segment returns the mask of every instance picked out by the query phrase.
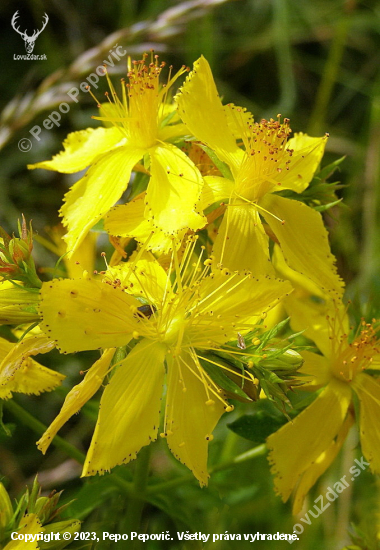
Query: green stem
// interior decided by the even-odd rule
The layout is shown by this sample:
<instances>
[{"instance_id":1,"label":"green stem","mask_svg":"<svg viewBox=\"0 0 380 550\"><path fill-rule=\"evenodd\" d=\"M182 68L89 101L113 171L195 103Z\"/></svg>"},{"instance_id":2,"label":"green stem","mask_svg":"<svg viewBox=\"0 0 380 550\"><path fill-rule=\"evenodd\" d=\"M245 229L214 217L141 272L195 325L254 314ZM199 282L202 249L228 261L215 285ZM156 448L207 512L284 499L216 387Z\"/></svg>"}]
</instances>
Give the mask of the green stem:
<instances>
[{"instance_id":1,"label":"green stem","mask_svg":"<svg viewBox=\"0 0 380 550\"><path fill-rule=\"evenodd\" d=\"M147 495L149 496L162 493L167 491L167 490L195 480L193 474L186 474L186 475L164 482L155 484L150 486L147 490Z\"/></svg>"},{"instance_id":2,"label":"green stem","mask_svg":"<svg viewBox=\"0 0 380 550\"><path fill-rule=\"evenodd\" d=\"M363 241L359 277L360 290L365 293L366 299L370 301L369 289L379 271L380 263L379 242L380 244L380 234L378 222L380 209L380 193L379 189L380 173L379 151L380 147L380 80L375 85L372 101L370 117L369 135L365 163L363 203L362 209L363 213Z\"/></svg>"},{"instance_id":3,"label":"green stem","mask_svg":"<svg viewBox=\"0 0 380 550\"><path fill-rule=\"evenodd\" d=\"M42 282L39 278L35 271L35 267L33 263L32 265L32 268L28 270L27 274L28 276L29 281L33 289L34 288L40 289L42 286Z\"/></svg>"},{"instance_id":4,"label":"green stem","mask_svg":"<svg viewBox=\"0 0 380 550\"><path fill-rule=\"evenodd\" d=\"M309 135L318 135L324 130L326 122L326 115L332 92L336 82L341 62L344 52L351 19L348 14L337 21L335 33L325 66L324 72L318 89L314 107L310 119L308 131ZM349 5L350 12L352 10Z\"/></svg>"},{"instance_id":5,"label":"green stem","mask_svg":"<svg viewBox=\"0 0 380 550\"><path fill-rule=\"evenodd\" d=\"M25 425L30 428L39 435L42 435L48 427L34 417L22 407L13 400L4 401L4 406ZM55 436L52 441L53 445L63 451L72 458L83 464L85 460L85 455L72 445L59 436Z\"/></svg>"},{"instance_id":6,"label":"green stem","mask_svg":"<svg viewBox=\"0 0 380 550\"><path fill-rule=\"evenodd\" d=\"M265 444L262 444L239 455L228 461L222 463L210 469L210 474L228 469L247 461L262 456L266 453L267 449ZM148 496L163 492L192 480L194 480L192 473L172 480L150 486L146 492Z\"/></svg>"},{"instance_id":7,"label":"green stem","mask_svg":"<svg viewBox=\"0 0 380 550\"><path fill-rule=\"evenodd\" d=\"M219 462L222 464L228 462L235 453L235 449L236 445L240 438L236 433L231 430L228 430L227 434L224 440L220 455Z\"/></svg>"},{"instance_id":8,"label":"green stem","mask_svg":"<svg viewBox=\"0 0 380 550\"><path fill-rule=\"evenodd\" d=\"M287 0L274 0L273 5L273 33L274 45L277 61L277 67L279 82L281 90L281 94L280 101L276 109L280 113L290 113L293 109L296 99L296 87L293 68L291 45Z\"/></svg>"},{"instance_id":9,"label":"green stem","mask_svg":"<svg viewBox=\"0 0 380 550\"><path fill-rule=\"evenodd\" d=\"M126 515L126 524L130 532L134 531L139 532L141 524L141 519L145 501L145 497L149 472L151 449L151 444L142 448L139 453L135 466L133 487L128 504ZM134 547L137 547L137 540L136 543Z\"/></svg>"},{"instance_id":10,"label":"green stem","mask_svg":"<svg viewBox=\"0 0 380 550\"><path fill-rule=\"evenodd\" d=\"M265 443L257 446L235 457L231 460L216 466L211 469L209 473L214 473L220 471L236 466L236 465L258 457L266 454L267 450Z\"/></svg>"}]
</instances>

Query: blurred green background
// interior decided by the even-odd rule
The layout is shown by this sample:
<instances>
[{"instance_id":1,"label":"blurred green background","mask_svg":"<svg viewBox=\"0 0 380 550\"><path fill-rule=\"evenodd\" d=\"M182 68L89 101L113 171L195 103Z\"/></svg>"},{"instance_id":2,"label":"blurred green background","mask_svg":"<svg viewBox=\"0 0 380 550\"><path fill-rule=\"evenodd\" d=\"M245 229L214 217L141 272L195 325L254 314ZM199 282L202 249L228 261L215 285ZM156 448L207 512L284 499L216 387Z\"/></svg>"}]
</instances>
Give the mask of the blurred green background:
<instances>
[{"instance_id":1,"label":"blurred green background","mask_svg":"<svg viewBox=\"0 0 380 550\"><path fill-rule=\"evenodd\" d=\"M1 161L0 186L0 224L10 232L15 231L21 212L31 220L36 233L46 237L45 228L57 224L63 195L76 178L42 170L28 172L25 165L46 159L59 151L66 133L98 124L90 118L97 108L89 95L81 92L79 103L70 103L70 112L63 114L59 126L49 131L43 128L38 142L28 131L39 124L68 97L67 92L81 83L109 54L109 50L119 43L134 59L152 48L175 69L184 63L190 66L202 53L210 62L223 100L247 107L258 118L282 115L291 118L291 129L317 136L330 133L324 165L344 155L346 159L335 176L345 187L338 192L344 202L324 215L341 276L347 281L347 297L354 301L353 316L380 316L380 188L379 184L380 122L380 5L379 1L299 0L116 0L112 2L81 0L25 0L21 2L1 2L0 15L3 23L0 133ZM212 475L209 488L200 490L185 470L170 457L161 441L154 444L153 476L167 483L164 495L153 493L145 509L143 531L152 532L189 530L224 533L291 532L294 524L289 507L276 498L264 456ZM78 479L80 468L60 451L50 451L45 459L35 448L36 434L18 423L12 440L0 436L0 474L5 476L14 497L38 470L45 489L65 489L64 499L78 498L71 508L72 515L86 520L82 530L128 531L122 517L129 500L112 476L86 482ZM346 532L352 520L370 534L365 548L376 548L374 531L378 497L374 478L365 471L320 518L314 520L293 546L301 550L326 548L340 550L349 541ZM211 448L210 464L222 455L224 462L253 446L220 425ZM49 23L37 40L33 54L46 54L47 60L36 61L16 60L14 56L26 54L22 39L11 27L11 18L18 8L20 29L41 28L43 13L48 13ZM312 491L309 508L314 499L346 472L360 451L352 450L356 443L353 435L334 465ZM64 390L43 396L18 400L46 425L62 403ZM89 406L61 432L71 442L85 449L92 431L94 412ZM57 354L49 356L49 365L62 370L69 376L68 388L78 379L78 370L88 367L95 356L88 353L65 361ZM145 548L202 548L196 541L183 546L177 541L146 544ZM243 542L219 542L209 547L218 550L249 546ZM126 72L126 55L111 72L116 80ZM129 481L135 464L118 469L119 476ZM35 252L41 266L50 261L38 243ZM33 145L29 152L19 151L18 142L28 137ZM281 543L261 542L255 548L277 549ZM105 79L100 79L98 97L107 89ZM11 415L5 420L17 422Z\"/></svg>"}]
</instances>

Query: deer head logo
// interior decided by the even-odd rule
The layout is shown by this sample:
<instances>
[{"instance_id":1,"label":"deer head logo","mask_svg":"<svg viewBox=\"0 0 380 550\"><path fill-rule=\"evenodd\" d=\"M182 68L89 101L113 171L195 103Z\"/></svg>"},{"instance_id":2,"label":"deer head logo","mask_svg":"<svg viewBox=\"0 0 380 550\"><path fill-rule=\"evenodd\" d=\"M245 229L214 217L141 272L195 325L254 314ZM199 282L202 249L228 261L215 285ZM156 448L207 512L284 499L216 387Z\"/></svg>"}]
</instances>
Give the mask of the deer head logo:
<instances>
[{"instance_id":1,"label":"deer head logo","mask_svg":"<svg viewBox=\"0 0 380 550\"><path fill-rule=\"evenodd\" d=\"M37 38L45 28L47 24L49 19L47 14L45 12L43 19L43 25L41 30L34 30L33 35L29 37L26 32L27 31L21 32L19 28L20 27L16 27L16 21L18 17L18 9L12 17L11 25L16 32L20 34L25 43L26 53L32 53L34 48L35 42Z\"/></svg>"}]
</instances>

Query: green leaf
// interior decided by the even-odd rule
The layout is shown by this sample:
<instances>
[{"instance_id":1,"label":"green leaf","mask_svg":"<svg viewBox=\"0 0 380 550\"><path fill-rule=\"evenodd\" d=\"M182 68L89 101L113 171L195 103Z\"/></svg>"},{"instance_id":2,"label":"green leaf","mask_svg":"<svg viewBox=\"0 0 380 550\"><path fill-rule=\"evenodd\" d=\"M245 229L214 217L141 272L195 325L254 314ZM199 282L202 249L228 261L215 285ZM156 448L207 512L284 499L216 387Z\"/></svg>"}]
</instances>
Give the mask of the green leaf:
<instances>
[{"instance_id":1,"label":"green leaf","mask_svg":"<svg viewBox=\"0 0 380 550\"><path fill-rule=\"evenodd\" d=\"M276 337L279 332L285 327L289 320L289 318L287 318L276 325L271 329L258 336L260 340L261 344L257 347L257 351L263 349L267 342Z\"/></svg>"},{"instance_id":2,"label":"green leaf","mask_svg":"<svg viewBox=\"0 0 380 550\"><path fill-rule=\"evenodd\" d=\"M75 499L65 511L64 516L68 518L71 517L75 517L79 519L84 519L94 510L104 504L110 496L119 490L114 484L110 483L110 475L102 478L94 478L94 480L88 481L79 491L75 496Z\"/></svg>"},{"instance_id":3,"label":"green leaf","mask_svg":"<svg viewBox=\"0 0 380 550\"><path fill-rule=\"evenodd\" d=\"M234 382L222 371L221 365L229 369L229 370L233 370L231 365L221 359L220 357L210 356L208 361L200 358L200 362L203 368L216 384L221 388L231 393L244 399L248 398L247 394ZM209 362L210 360L218 363L218 365ZM239 373L234 371L234 375L235 373L239 377ZM244 381L242 377L242 382Z\"/></svg>"},{"instance_id":4,"label":"green leaf","mask_svg":"<svg viewBox=\"0 0 380 550\"><path fill-rule=\"evenodd\" d=\"M259 490L259 484L249 484L240 488L237 488L225 497L225 501L229 506L233 506L240 505L246 503L252 502L255 497L256 497Z\"/></svg>"},{"instance_id":5,"label":"green leaf","mask_svg":"<svg viewBox=\"0 0 380 550\"><path fill-rule=\"evenodd\" d=\"M23 332L23 333L20 337L18 341L21 342L22 339L32 330L40 323L36 322L32 324Z\"/></svg>"},{"instance_id":6,"label":"green leaf","mask_svg":"<svg viewBox=\"0 0 380 550\"><path fill-rule=\"evenodd\" d=\"M315 206L314 209L315 210L319 212L323 212L326 211L336 205L340 203L343 199L342 198L335 201L319 206Z\"/></svg>"},{"instance_id":7,"label":"green leaf","mask_svg":"<svg viewBox=\"0 0 380 550\"><path fill-rule=\"evenodd\" d=\"M229 424L227 424L228 428L238 435L253 442L257 445L265 443L267 437L283 426L287 422L286 418L281 415L277 415L273 413L258 407L251 415L244 415L235 421Z\"/></svg>"},{"instance_id":8,"label":"green leaf","mask_svg":"<svg viewBox=\"0 0 380 550\"><path fill-rule=\"evenodd\" d=\"M230 180L233 180L233 177L229 168L229 167L218 158L214 151L205 145L198 143L197 144L198 146L204 150L218 169L221 172L222 176Z\"/></svg>"},{"instance_id":9,"label":"green leaf","mask_svg":"<svg viewBox=\"0 0 380 550\"><path fill-rule=\"evenodd\" d=\"M379 377L380 375L380 369L375 369L369 368L371 369L366 369L365 372L367 375L375 377Z\"/></svg>"},{"instance_id":10,"label":"green leaf","mask_svg":"<svg viewBox=\"0 0 380 550\"><path fill-rule=\"evenodd\" d=\"M11 283L18 288L24 290L28 292L33 293L39 294L40 290L40 288L35 288L24 286L17 284L14 280L10 280Z\"/></svg>"},{"instance_id":11,"label":"green leaf","mask_svg":"<svg viewBox=\"0 0 380 550\"><path fill-rule=\"evenodd\" d=\"M59 267L62 261L69 252L70 251L67 251L59 257L54 267L53 275L53 279L56 278L56 274Z\"/></svg>"},{"instance_id":12,"label":"green leaf","mask_svg":"<svg viewBox=\"0 0 380 550\"><path fill-rule=\"evenodd\" d=\"M323 168L318 172L317 177L321 179L322 180L324 180L331 176L335 171L340 164L344 161L346 157L344 156L343 156Z\"/></svg>"}]
</instances>

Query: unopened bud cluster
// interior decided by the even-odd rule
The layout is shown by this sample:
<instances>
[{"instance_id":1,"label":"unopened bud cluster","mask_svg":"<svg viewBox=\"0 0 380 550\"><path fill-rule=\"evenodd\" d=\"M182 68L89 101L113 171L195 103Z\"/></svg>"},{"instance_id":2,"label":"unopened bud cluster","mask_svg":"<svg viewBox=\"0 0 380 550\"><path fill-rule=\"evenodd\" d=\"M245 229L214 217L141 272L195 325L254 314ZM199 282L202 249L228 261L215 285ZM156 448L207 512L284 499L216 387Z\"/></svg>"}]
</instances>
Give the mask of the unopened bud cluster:
<instances>
[{"instance_id":1,"label":"unopened bud cluster","mask_svg":"<svg viewBox=\"0 0 380 550\"><path fill-rule=\"evenodd\" d=\"M12 502L3 484L0 481L0 548L8 549L8 543L12 540L11 533L22 532L26 524L31 526L31 531L37 531L34 534L42 533L46 534L55 533L73 533L80 530L80 521L73 519L58 521L54 521L58 516L69 505L57 506L62 493L53 492L48 496L41 496L41 488L36 477L31 490L27 488L13 509ZM40 548L52 550L64 549L70 543L70 539L65 542L60 535L59 537L50 537L50 542L41 544Z\"/></svg>"}]
</instances>

